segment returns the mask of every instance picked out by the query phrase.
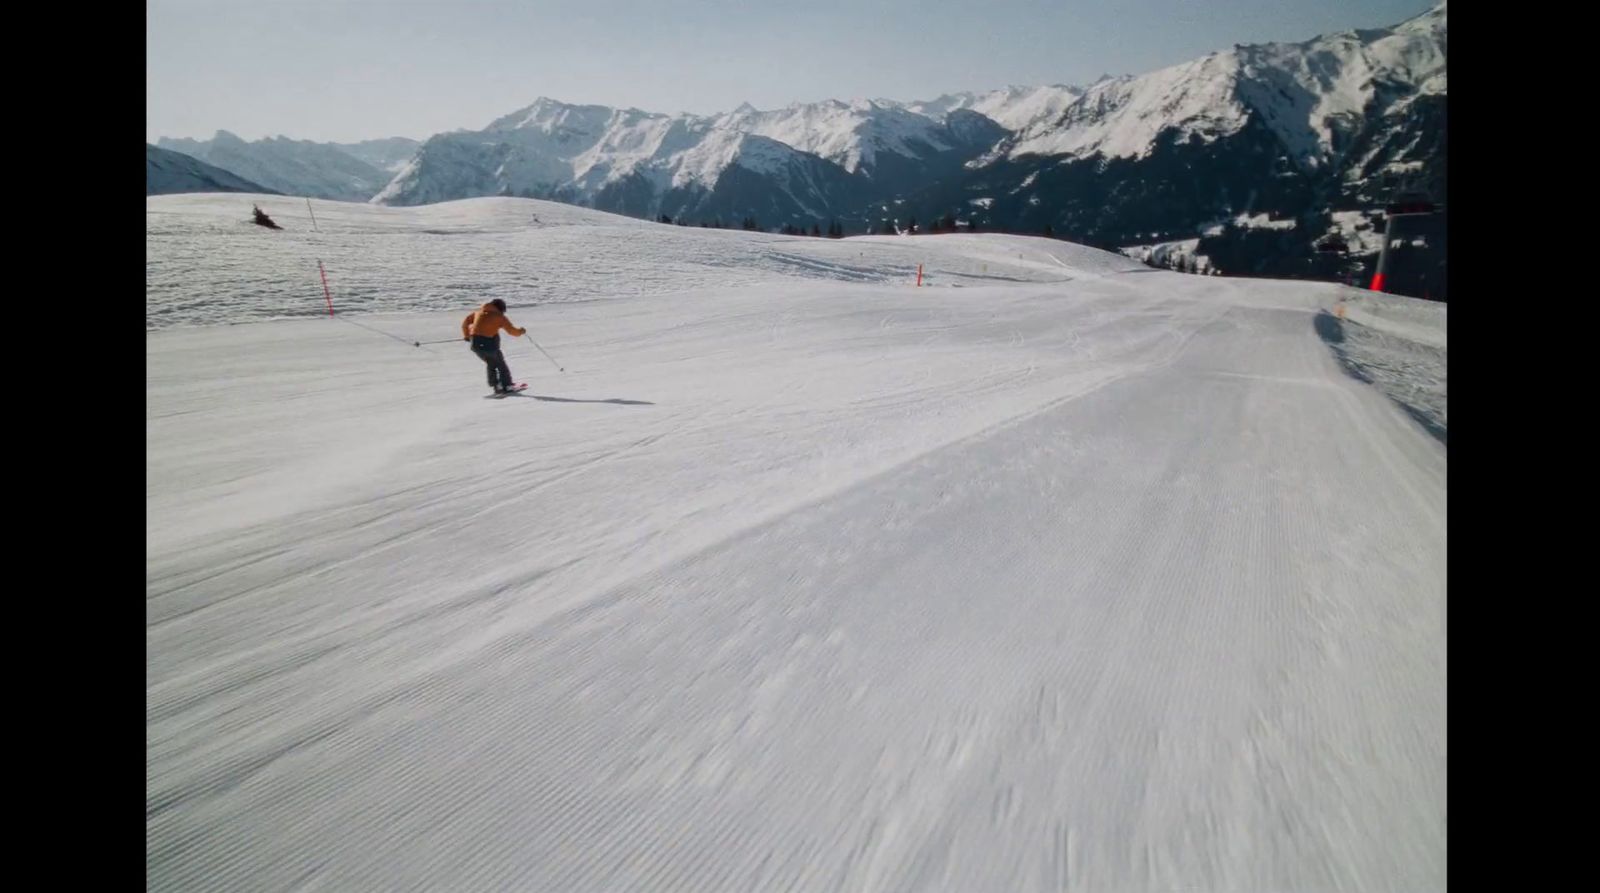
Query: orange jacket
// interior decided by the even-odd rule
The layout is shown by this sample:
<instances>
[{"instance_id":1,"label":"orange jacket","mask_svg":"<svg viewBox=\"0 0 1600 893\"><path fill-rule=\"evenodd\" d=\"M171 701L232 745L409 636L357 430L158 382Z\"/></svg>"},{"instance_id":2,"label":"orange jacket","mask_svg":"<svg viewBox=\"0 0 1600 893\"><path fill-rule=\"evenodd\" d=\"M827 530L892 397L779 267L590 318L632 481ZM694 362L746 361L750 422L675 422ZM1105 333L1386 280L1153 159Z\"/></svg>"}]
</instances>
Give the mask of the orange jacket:
<instances>
[{"instance_id":1,"label":"orange jacket","mask_svg":"<svg viewBox=\"0 0 1600 893\"><path fill-rule=\"evenodd\" d=\"M462 324L463 339L467 339L473 336L494 337L503 330L515 337L520 337L527 333L525 329L515 327L501 311L490 303L486 303L477 310L467 315Z\"/></svg>"}]
</instances>

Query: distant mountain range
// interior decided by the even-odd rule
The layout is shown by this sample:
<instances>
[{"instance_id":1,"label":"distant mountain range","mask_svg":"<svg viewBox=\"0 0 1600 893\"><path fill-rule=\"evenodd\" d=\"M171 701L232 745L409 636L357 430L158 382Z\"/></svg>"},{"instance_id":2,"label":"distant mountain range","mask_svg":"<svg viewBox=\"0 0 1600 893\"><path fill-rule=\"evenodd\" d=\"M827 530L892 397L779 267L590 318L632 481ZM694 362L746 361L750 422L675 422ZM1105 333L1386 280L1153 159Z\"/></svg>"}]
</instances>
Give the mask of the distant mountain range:
<instances>
[{"instance_id":1,"label":"distant mountain range","mask_svg":"<svg viewBox=\"0 0 1600 893\"><path fill-rule=\"evenodd\" d=\"M1227 272L1281 273L1318 238L1348 227L1352 211L1375 208L1400 190L1445 197L1447 4L1442 4L1393 27L1339 32L1296 43L1242 45L1141 76L1105 77L1086 87L1054 85L946 95L928 101L832 100L761 112L747 105L715 116L672 115L540 99L477 130L439 134L419 143L401 138L340 145L277 138L247 142L223 131L207 142L161 139L160 147L179 151L279 192L410 206L475 196L512 195L552 199L642 217L731 222L754 216L765 228L841 221L849 233L953 219L984 228L1042 232L1108 248L1200 237L1199 250Z\"/></svg>"},{"instance_id":2,"label":"distant mountain range","mask_svg":"<svg viewBox=\"0 0 1600 893\"><path fill-rule=\"evenodd\" d=\"M224 192L268 193L274 191L237 176L229 171L208 164L188 155L147 144L147 195L181 193Z\"/></svg>"},{"instance_id":3,"label":"distant mountain range","mask_svg":"<svg viewBox=\"0 0 1600 893\"><path fill-rule=\"evenodd\" d=\"M413 140L398 138L350 144L319 143L279 137L247 142L226 131L218 131L212 139L204 141L162 138L158 143L159 148L180 152L254 181L278 193L351 201L367 201L392 179L396 169L419 145Z\"/></svg>"}]
</instances>

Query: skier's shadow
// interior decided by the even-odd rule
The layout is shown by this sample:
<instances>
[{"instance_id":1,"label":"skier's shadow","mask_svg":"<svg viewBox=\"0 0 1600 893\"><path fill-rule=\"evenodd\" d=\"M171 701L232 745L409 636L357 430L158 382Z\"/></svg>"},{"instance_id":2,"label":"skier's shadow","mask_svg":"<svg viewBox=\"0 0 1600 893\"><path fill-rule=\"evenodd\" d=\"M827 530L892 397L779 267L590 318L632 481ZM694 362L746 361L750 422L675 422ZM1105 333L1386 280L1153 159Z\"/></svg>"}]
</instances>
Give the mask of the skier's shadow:
<instances>
[{"instance_id":1,"label":"skier's shadow","mask_svg":"<svg viewBox=\"0 0 1600 893\"><path fill-rule=\"evenodd\" d=\"M657 405L649 401L630 400L615 398L590 400L531 394L526 394L533 399L548 402L613 404L618 405L637 405L650 406Z\"/></svg>"}]
</instances>

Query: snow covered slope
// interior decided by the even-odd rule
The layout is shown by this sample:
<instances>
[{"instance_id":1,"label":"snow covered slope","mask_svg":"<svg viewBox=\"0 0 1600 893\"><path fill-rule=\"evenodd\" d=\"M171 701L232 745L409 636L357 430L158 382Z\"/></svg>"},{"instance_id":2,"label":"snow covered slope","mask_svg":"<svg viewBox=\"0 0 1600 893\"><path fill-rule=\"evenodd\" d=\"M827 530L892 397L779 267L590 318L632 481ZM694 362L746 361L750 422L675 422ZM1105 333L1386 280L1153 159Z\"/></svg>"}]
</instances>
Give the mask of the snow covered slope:
<instances>
[{"instance_id":1,"label":"snow covered slope","mask_svg":"<svg viewBox=\"0 0 1600 893\"><path fill-rule=\"evenodd\" d=\"M1055 282L1074 276L1096 276L1145 268L1133 260L1061 242L1028 239L1019 244L999 236L966 236L960 252L934 250L944 243L932 238L857 238L838 240L663 225L547 201L507 198L465 200L410 209L317 201L315 232L304 200L277 196L194 196L158 197L147 202L147 326L200 325L326 315L316 260L324 260L337 305L351 311L439 310L500 297L513 304L554 303L689 291L796 279L859 282L912 282L922 262L925 285L970 287L1000 281ZM251 204L258 204L284 229L267 231L250 223Z\"/></svg>"},{"instance_id":2,"label":"snow covered slope","mask_svg":"<svg viewBox=\"0 0 1600 893\"><path fill-rule=\"evenodd\" d=\"M147 335L147 888L766 891L771 890L1443 890L1445 879L1445 447L1383 394L1344 371L1315 322L1352 292L1334 286L1173 275L1060 241L990 235L822 240L649 224L541 202L497 198L410 209L317 203L320 234L266 199L282 233L238 224L240 196L149 198L152 318L217 324L298 313L305 318L156 329ZM458 342L413 348L409 340L453 339L465 309L495 294L568 371L563 376L525 340L505 345L528 396L486 400L482 366ZM325 257L339 307L379 311L319 320L314 258ZM911 285L922 262L934 287Z\"/></svg>"},{"instance_id":3,"label":"snow covered slope","mask_svg":"<svg viewBox=\"0 0 1600 893\"><path fill-rule=\"evenodd\" d=\"M147 195L207 192L230 192L267 193L266 189L226 170L206 163L187 155L147 144Z\"/></svg>"},{"instance_id":4,"label":"snow covered slope","mask_svg":"<svg viewBox=\"0 0 1600 893\"><path fill-rule=\"evenodd\" d=\"M1443 303L1372 292L1357 292L1346 299L1332 313L1318 316L1319 333L1356 378L1369 382L1391 398L1443 442L1447 440L1447 305Z\"/></svg>"}]
</instances>

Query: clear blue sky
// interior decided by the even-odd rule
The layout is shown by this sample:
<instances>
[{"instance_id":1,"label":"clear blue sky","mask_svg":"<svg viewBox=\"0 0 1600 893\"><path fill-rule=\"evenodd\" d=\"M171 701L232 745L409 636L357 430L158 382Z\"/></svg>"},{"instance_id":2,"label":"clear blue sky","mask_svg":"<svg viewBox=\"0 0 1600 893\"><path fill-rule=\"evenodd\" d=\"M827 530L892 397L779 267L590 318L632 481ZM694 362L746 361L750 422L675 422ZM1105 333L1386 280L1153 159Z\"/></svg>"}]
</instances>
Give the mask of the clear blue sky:
<instances>
[{"instance_id":1,"label":"clear blue sky","mask_svg":"<svg viewBox=\"0 0 1600 893\"><path fill-rule=\"evenodd\" d=\"M630 106L658 112L717 113L746 100L760 109L831 98L878 97L908 100L1014 84L1087 83L1102 74L1139 74L1242 43L1296 41L1334 30L1392 25L1432 7L1432 0L766 0L151 0L147 3L147 136L207 137L220 128L250 139L279 134L322 141L346 141L389 136L421 138L450 129L477 128L544 95L570 102Z\"/></svg>"}]
</instances>

